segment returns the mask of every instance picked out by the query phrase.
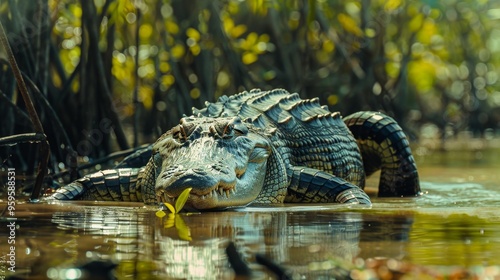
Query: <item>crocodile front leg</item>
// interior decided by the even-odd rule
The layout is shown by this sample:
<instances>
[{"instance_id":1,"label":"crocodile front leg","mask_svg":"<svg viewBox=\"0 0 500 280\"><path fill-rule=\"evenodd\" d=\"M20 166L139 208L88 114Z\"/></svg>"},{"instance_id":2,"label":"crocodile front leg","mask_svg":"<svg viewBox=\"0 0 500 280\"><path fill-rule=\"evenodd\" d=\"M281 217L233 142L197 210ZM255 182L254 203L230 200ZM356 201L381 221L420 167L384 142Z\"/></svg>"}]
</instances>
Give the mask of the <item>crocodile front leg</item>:
<instances>
[{"instance_id":1,"label":"crocodile front leg","mask_svg":"<svg viewBox=\"0 0 500 280\"><path fill-rule=\"evenodd\" d=\"M64 200L87 200L110 201L120 201L143 202L141 191L141 174L144 168L122 168L99 171L85 176L59 189L47 199Z\"/></svg>"},{"instance_id":2,"label":"crocodile front leg","mask_svg":"<svg viewBox=\"0 0 500 280\"><path fill-rule=\"evenodd\" d=\"M378 112L358 112L344 118L344 121L351 131L356 139L362 155L364 167L367 176L380 169L381 173L378 195L382 197L417 196L421 194L417 169L406 137L400 126L390 117Z\"/></svg>"},{"instance_id":3,"label":"crocodile front leg","mask_svg":"<svg viewBox=\"0 0 500 280\"><path fill-rule=\"evenodd\" d=\"M288 192L284 202L306 202L321 203L330 202L345 203L364 204L371 205L371 202L368 196L363 190L339 177L333 175L316 169L306 167L296 166L291 168L288 170L290 185L289 183Z\"/></svg>"}]
</instances>

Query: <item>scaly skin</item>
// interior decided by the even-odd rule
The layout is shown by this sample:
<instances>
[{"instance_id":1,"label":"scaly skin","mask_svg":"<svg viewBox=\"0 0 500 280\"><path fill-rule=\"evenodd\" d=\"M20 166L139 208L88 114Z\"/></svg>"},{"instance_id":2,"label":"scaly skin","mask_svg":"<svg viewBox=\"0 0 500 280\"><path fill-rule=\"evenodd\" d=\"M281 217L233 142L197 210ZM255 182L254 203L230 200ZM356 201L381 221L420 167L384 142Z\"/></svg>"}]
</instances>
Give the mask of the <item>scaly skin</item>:
<instances>
[{"instance_id":1,"label":"scaly skin","mask_svg":"<svg viewBox=\"0 0 500 280\"><path fill-rule=\"evenodd\" d=\"M363 191L365 176L382 169L379 191L379 196L418 196L420 192L417 169L405 136L401 129L393 119L380 113L362 112L354 114L342 120L339 113L332 113L319 105L317 99L301 100L297 94L290 94L284 90L278 89L271 91L252 90L229 97L221 97L217 103L209 103L201 110L193 109L193 116L182 118L179 124L160 137L152 147L145 149L126 159L119 169L102 171L82 178L58 190L51 199L117 200L142 201L149 204L161 202L173 202L185 188L193 188L186 206L195 209L220 209L243 206L253 203L313 202L327 202L371 204L370 199ZM121 168L129 163L136 165L140 158L146 158L152 153L144 169Z\"/></svg>"}]
</instances>

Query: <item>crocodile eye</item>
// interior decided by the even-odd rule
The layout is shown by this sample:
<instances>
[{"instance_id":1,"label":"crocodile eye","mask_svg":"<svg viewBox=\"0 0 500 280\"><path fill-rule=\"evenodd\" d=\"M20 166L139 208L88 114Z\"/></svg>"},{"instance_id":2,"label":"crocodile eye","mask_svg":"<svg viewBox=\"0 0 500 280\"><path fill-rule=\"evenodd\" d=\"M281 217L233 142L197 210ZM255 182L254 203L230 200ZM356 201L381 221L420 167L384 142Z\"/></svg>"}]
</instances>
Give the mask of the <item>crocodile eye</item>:
<instances>
[{"instance_id":1,"label":"crocodile eye","mask_svg":"<svg viewBox=\"0 0 500 280\"><path fill-rule=\"evenodd\" d=\"M233 125L233 129L237 135L244 135L248 133L248 129L246 125L242 122L241 122L240 118L237 117L233 119L231 123Z\"/></svg>"},{"instance_id":2,"label":"crocodile eye","mask_svg":"<svg viewBox=\"0 0 500 280\"><path fill-rule=\"evenodd\" d=\"M230 123L226 125L222 134L222 138L229 138L233 136L234 136L234 124Z\"/></svg>"},{"instance_id":3,"label":"crocodile eye","mask_svg":"<svg viewBox=\"0 0 500 280\"><path fill-rule=\"evenodd\" d=\"M214 126L210 126L210 130L212 134L217 135L218 137L226 139L232 137L234 133L233 130L233 125L229 123L230 124L222 124L218 123L220 124L215 124Z\"/></svg>"},{"instance_id":4,"label":"crocodile eye","mask_svg":"<svg viewBox=\"0 0 500 280\"><path fill-rule=\"evenodd\" d=\"M222 138L227 138L237 136L245 135L248 133L248 129L241 121L240 123L239 118L237 122L231 122L226 125L222 134Z\"/></svg>"},{"instance_id":5,"label":"crocodile eye","mask_svg":"<svg viewBox=\"0 0 500 280\"><path fill-rule=\"evenodd\" d=\"M187 139L187 135L185 129L183 128L185 127L181 125L179 128L181 137L184 139L182 140L186 140Z\"/></svg>"},{"instance_id":6,"label":"crocodile eye","mask_svg":"<svg viewBox=\"0 0 500 280\"><path fill-rule=\"evenodd\" d=\"M179 125L175 127L174 128L172 132L173 132L173 138L178 140L181 142L183 142L187 140L187 135L185 130L183 126L181 125Z\"/></svg>"},{"instance_id":7,"label":"crocodile eye","mask_svg":"<svg viewBox=\"0 0 500 280\"><path fill-rule=\"evenodd\" d=\"M244 125L243 124L240 126L236 126L235 125L234 130L237 135L246 135L248 132L248 128Z\"/></svg>"},{"instance_id":8,"label":"crocodile eye","mask_svg":"<svg viewBox=\"0 0 500 280\"><path fill-rule=\"evenodd\" d=\"M244 123L242 123L240 119L236 117L226 123L219 123L215 124L212 126L210 126L210 130L212 134L223 139L228 139L239 136L244 135L248 133L248 129Z\"/></svg>"}]
</instances>

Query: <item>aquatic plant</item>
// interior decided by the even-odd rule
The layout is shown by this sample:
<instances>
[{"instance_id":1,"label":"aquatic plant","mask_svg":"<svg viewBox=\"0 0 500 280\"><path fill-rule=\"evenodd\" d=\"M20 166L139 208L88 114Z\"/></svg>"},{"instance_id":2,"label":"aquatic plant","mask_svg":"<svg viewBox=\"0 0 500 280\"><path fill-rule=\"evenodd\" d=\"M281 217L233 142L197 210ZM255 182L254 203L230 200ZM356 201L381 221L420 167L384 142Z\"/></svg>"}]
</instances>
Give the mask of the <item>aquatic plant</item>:
<instances>
[{"instance_id":1,"label":"aquatic plant","mask_svg":"<svg viewBox=\"0 0 500 280\"><path fill-rule=\"evenodd\" d=\"M160 218L167 216L167 218L164 222L164 228L170 228L175 226L177 230L179 238L184 240L191 241L192 239L190 234L190 230L182 218L178 213L182 210L188 198L192 188L187 188L178 197L175 202L175 206L166 202L162 204L172 212L167 215L162 208L156 212L156 216Z\"/></svg>"}]
</instances>

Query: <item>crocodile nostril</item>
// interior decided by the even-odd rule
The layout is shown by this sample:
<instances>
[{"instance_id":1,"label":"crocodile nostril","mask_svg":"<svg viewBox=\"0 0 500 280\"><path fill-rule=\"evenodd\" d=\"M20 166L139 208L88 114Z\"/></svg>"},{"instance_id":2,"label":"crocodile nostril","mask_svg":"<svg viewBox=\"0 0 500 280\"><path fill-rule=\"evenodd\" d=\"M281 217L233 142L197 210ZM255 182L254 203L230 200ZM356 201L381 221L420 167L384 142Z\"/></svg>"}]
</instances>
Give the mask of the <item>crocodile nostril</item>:
<instances>
[{"instance_id":1,"label":"crocodile nostril","mask_svg":"<svg viewBox=\"0 0 500 280\"><path fill-rule=\"evenodd\" d=\"M186 172L182 170L179 170L175 172L171 175L176 176L180 176L184 174Z\"/></svg>"},{"instance_id":2,"label":"crocodile nostril","mask_svg":"<svg viewBox=\"0 0 500 280\"><path fill-rule=\"evenodd\" d=\"M202 169L198 168L194 168L193 170L192 168L192 172L196 173L200 175L207 175L208 173Z\"/></svg>"},{"instance_id":3,"label":"crocodile nostril","mask_svg":"<svg viewBox=\"0 0 500 280\"><path fill-rule=\"evenodd\" d=\"M244 175L246 170L244 169L236 169L235 172L237 179L241 179Z\"/></svg>"},{"instance_id":4,"label":"crocodile nostril","mask_svg":"<svg viewBox=\"0 0 500 280\"><path fill-rule=\"evenodd\" d=\"M223 167L220 163L216 163L211 166L212 168L213 169L219 171L224 168Z\"/></svg>"},{"instance_id":5,"label":"crocodile nostril","mask_svg":"<svg viewBox=\"0 0 500 280\"><path fill-rule=\"evenodd\" d=\"M211 166L212 169L222 174L228 175L229 173L230 175L230 171L228 167L220 163L216 163Z\"/></svg>"}]
</instances>

